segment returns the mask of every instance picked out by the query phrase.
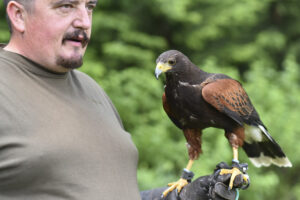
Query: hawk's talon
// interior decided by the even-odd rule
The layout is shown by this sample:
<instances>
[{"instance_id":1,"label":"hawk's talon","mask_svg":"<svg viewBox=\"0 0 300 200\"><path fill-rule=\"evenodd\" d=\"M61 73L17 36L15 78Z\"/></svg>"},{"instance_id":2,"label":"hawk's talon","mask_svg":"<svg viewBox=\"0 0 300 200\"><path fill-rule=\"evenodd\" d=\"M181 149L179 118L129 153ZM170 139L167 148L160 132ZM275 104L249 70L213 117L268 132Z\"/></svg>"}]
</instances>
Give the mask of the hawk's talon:
<instances>
[{"instance_id":1,"label":"hawk's talon","mask_svg":"<svg viewBox=\"0 0 300 200\"><path fill-rule=\"evenodd\" d=\"M233 188L233 184L234 180L236 177L237 176L241 174L243 176L243 180L247 183L249 183L248 181L249 179L241 172L239 168L235 167L231 168L233 169L221 169L220 174L221 175L228 174L232 174L230 180L229 184L229 188L227 189L231 190ZM248 186L247 187L250 185L248 184L247 184Z\"/></svg>"},{"instance_id":2,"label":"hawk's talon","mask_svg":"<svg viewBox=\"0 0 300 200\"><path fill-rule=\"evenodd\" d=\"M178 195L182 189L182 188L188 184L188 181L186 179L180 178L177 182L173 182L168 184L169 188L165 190L162 194L163 197L166 197L167 196L169 192L174 191L172 190L176 189L177 197Z\"/></svg>"},{"instance_id":3,"label":"hawk's talon","mask_svg":"<svg viewBox=\"0 0 300 200\"><path fill-rule=\"evenodd\" d=\"M250 177L248 175L244 175L243 178L243 180L247 183L245 184L240 188L243 190L247 189L250 185ZM246 178L246 182L245 179L244 178Z\"/></svg>"}]
</instances>

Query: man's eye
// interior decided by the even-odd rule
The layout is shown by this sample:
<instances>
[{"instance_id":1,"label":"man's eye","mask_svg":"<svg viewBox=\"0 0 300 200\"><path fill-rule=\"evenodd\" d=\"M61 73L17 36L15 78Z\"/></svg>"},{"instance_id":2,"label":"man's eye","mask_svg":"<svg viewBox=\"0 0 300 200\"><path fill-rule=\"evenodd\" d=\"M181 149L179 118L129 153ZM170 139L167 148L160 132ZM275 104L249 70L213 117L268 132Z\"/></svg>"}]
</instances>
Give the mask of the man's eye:
<instances>
[{"instance_id":1,"label":"man's eye","mask_svg":"<svg viewBox=\"0 0 300 200\"><path fill-rule=\"evenodd\" d=\"M61 5L59 8L62 12L66 12L70 11L73 7L73 5L69 4L63 4L65 5Z\"/></svg>"},{"instance_id":2,"label":"man's eye","mask_svg":"<svg viewBox=\"0 0 300 200\"><path fill-rule=\"evenodd\" d=\"M95 7L95 5L87 5L87 10L89 11L93 11Z\"/></svg>"}]
</instances>

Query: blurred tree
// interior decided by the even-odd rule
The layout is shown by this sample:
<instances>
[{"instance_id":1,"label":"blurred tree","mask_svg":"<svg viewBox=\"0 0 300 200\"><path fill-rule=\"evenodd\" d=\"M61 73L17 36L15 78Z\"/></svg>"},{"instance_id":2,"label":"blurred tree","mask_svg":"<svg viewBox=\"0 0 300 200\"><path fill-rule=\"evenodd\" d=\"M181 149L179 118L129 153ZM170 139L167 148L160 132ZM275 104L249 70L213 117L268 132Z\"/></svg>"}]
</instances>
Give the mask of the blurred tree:
<instances>
[{"instance_id":1,"label":"blurred tree","mask_svg":"<svg viewBox=\"0 0 300 200\"><path fill-rule=\"evenodd\" d=\"M249 163L252 185L248 190L241 193L241 199L284 199L291 200L300 199L300 176L298 172L300 168L300 147L296 144L300 138L300 126L298 126L300 115L300 5L297 0L225 0L219 1L213 0L100 0L99 5L94 14L92 38L85 59L85 63L81 70L92 76L106 91L112 99L120 113L127 131L131 133L140 155L138 175L140 190L162 186L166 183L177 179L188 158L183 135L170 121L164 112L161 105L161 95L163 91L163 83L154 78L155 59L162 52L168 49L178 49L190 57L193 62L206 71L225 73L242 82L264 122L272 135L281 145L293 164L293 169L284 169L275 167L265 168L255 168ZM204 153L196 163L193 169L197 176L211 173L215 165L221 161L231 162L231 150L221 131L216 129L206 129L203 136L204 144L203 148ZM0 11L0 42L7 42L9 38L3 5L1 3ZM244 153L241 153L240 161L249 162Z\"/></svg>"}]
</instances>

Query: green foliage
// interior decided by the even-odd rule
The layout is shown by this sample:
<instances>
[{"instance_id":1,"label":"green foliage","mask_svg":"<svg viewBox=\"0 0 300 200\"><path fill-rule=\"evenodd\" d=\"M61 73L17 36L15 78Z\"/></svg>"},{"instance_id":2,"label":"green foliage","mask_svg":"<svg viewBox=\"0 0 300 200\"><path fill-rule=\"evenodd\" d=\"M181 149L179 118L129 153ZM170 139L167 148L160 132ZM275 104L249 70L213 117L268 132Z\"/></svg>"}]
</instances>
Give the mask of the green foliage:
<instances>
[{"instance_id":1,"label":"green foliage","mask_svg":"<svg viewBox=\"0 0 300 200\"><path fill-rule=\"evenodd\" d=\"M300 98L300 4L295 0L221 0L125 0L121 1L111 0L101 0L97 9L94 14L92 39L85 57L85 63L82 70L94 78L107 92L115 104L123 120L126 130L131 133L134 141L139 151L139 159L138 182L141 190L163 186L168 182L177 180L188 159L183 135L172 123L163 111L161 103L161 96L163 92L163 81L157 81L154 76L155 60L160 53L168 49L177 49L183 51L196 64L206 71L211 72L225 73L242 82L252 101L272 136L276 139L290 159L293 164L293 168L285 169L276 167L264 168L256 168L249 163L249 173L252 183L249 189L241 192L241 199L247 200L258 199L300 199L300 175L298 171L300 167L300 147L297 145L300 133L299 118ZM231 162L232 153L227 141L223 135L223 131L211 128L204 131L203 136L203 154L195 164L193 170L197 176L210 174L218 162L224 161ZM9 36L2 3L0 9L0 42L8 42ZM250 162L241 149L240 158L241 162Z\"/></svg>"}]
</instances>

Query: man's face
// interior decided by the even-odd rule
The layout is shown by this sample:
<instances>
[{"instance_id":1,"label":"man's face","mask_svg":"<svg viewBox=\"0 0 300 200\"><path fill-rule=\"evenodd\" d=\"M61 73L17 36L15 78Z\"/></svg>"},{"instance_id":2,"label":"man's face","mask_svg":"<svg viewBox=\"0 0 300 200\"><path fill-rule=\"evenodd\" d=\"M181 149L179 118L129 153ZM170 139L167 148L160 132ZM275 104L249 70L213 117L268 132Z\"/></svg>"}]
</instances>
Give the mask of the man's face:
<instances>
[{"instance_id":1,"label":"man's face","mask_svg":"<svg viewBox=\"0 0 300 200\"><path fill-rule=\"evenodd\" d=\"M53 71L60 72L65 72L71 70L69 69L80 67L82 64L82 58L85 52L91 33L92 12L96 5L97 0L34 0L34 10L26 15L25 24L24 41L26 44L25 52L23 54L33 60L45 67Z\"/></svg>"}]
</instances>

